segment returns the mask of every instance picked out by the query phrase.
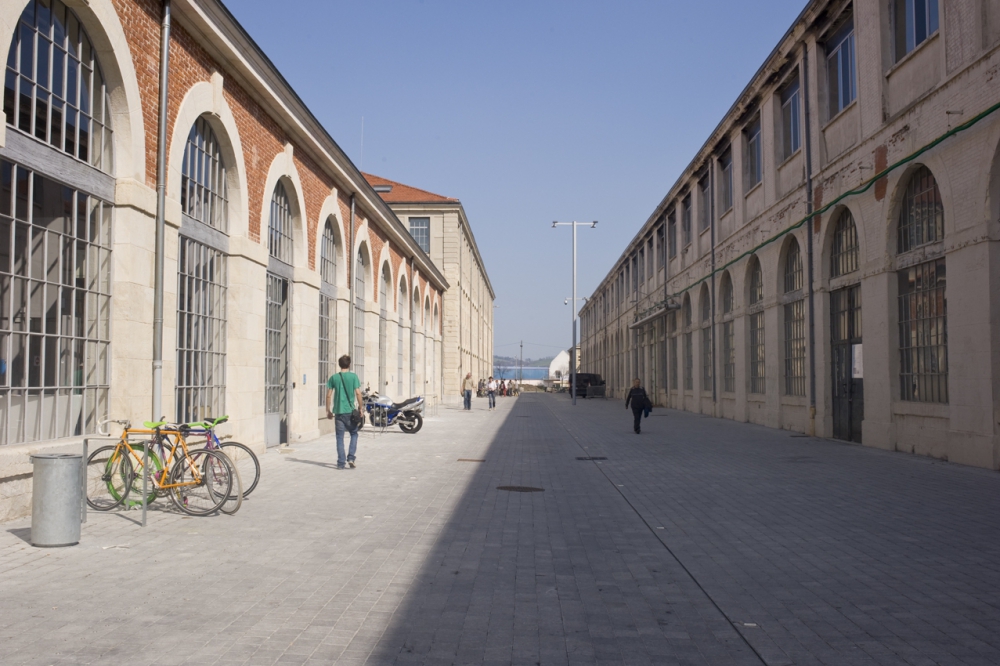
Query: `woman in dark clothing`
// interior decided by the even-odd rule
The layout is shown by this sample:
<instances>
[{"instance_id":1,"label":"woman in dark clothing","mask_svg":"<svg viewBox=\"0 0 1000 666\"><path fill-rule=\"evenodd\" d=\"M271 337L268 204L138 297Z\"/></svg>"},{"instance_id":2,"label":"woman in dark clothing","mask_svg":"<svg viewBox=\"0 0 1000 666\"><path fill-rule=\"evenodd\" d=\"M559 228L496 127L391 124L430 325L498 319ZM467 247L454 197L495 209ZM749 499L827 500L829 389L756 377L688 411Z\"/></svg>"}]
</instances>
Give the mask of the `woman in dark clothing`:
<instances>
[{"instance_id":1,"label":"woman in dark clothing","mask_svg":"<svg viewBox=\"0 0 1000 666\"><path fill-rule=\"evenodd\" d=\"M634 430L636 434L640 434L640 425L643 414L649 400L645 390L641 386L640 379L636 378L633 382L633 386L626 397L626 410L630 405L634 416Z\"/></svg>"}]
</instances>

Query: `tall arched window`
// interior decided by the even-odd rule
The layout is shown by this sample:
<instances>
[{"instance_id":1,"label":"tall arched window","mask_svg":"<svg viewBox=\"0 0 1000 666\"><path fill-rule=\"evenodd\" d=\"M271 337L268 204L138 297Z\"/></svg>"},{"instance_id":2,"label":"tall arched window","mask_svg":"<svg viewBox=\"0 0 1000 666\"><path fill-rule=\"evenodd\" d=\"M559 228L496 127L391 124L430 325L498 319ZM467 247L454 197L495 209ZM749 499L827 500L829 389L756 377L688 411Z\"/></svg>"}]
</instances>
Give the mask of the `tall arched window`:
<instances>
[{"instance_id":1,"label":"tall arched window","mask_svg":"<svg viewBox=\"0 0 1000 666\"><path fill-rule=\"evenodd\" d=\"M908 401L948 403L948 387L946 267L942 248L928 248L927 254L937 258L898 270L900 364L900 398ZM902 199L898 225L898 249L901 254L944 239L944 211L936 181L927 167L920 167L911 177Z\"/></svg>"},{"instance_id":2,"label":"tall arched window","mask_svg":"<svg viewBox=\"0 0 1000 666\"><path fill-rule=\"evenodd\" d=\"M764 394L766 389L765 376L765 333L763 303L763 278L760 263L756 257L752 257L748 273L748 301L749 309L748 322L749 354L749 392L755 394Z\"/></svg>"},{"instance_id":3,"label":"tall arched window","mask_svg":"<svg viewBox=\"0 0 1000 666\"><path fill-rule=\"evenodd\" d=\"M388 264L384 264L382 270L379 288L379 303L380 307L379 326L379 345L378 392L383 393L387 384L387 365L388 361L387 340L387 315L389 287L391 277Z\"/></svg>"},{"instance_id":4,"label":"tall arched window","mask_svg":"<svg viewBox=\"0 0 1000 666\"><path fill-rule=\"evenodd\" d=\"M286 264L292 265L293 259L292 226L293 224L291 206L284 184L279 181L274 188L272 195L270 209L268 239L268 247L270 256Z\"/></svg>"},{"instance_id":5,"label":"tall arched window","mask_svg":"<svg viewBox=\"0 0 1000 666\"><path fill-rule=\"evenodd\" d=\"M693 343L692 320L692 309L691 300L689 295L685 295L683 306L684 324L685 328L684 339L684 390L693 390Z\"/></svg>"},{"instance_id":6,"label":"tall arched window","mask_svg":"<svg viewBox=\"0 0 1000 666\"><path fill-rule=\"evenodd\" d=\"M186 145L182 167L181 204L183 213L202 223L225 233L228 232L227 195L226 173L218 140L206 119L202 117L196 120L189 133Z\"/></svg>"},{"instance_id":7,"label":"tall arched window","mask_svg":"<svg viewBox=\"0 0 1000 666\"><path fill-rule=\"evenodd\" d=\"M112 133L108 91L93 45L76 15L59 0L43 1L30 0L23 11L10 47L6 68L4 106L7 124L105 172L112 172Z\"/></svg>"},{"instance_id":8,"label":"tall arched window","mask_svg":"<svg viewBox=\"0 0 1000 666\"><path fill-rule=\"evenodd\" d=\"M806 353L805 328L805 302L802 294L803 284L803 274L801 254L797 240L792 236L787 247L784 266L784 286L783 307L784 329L784 394L791 396L805 396L805 357Z\"/></svg>"},{"instance_id":9,"label":"tall arched window","mask_svg":"<svg viewBox=\"0 0 1000 666\"><path fill-rule=\"evenodd\" d=\"M411 396L415 394L416 388L416 331L419 320L419 294L414 284L414 290L410 304L410 392Z\"/></svg>"},{"instance_id":10,"label":"tall arched window","mask_svg":"<svg viewBox=\"0 0 1000 666\"><path fill-rule=\"evenodd\" d=\"M354 371L358 376L362 384L364 383L365 349L365 312L366 278L367 264L363 250L359 249L356 259L356 263L354 268L355 296L354 348L353 352L352 367Z\"/></svg>"},{"instance_id":11,"label":"tall arched window","mask_svg":"<svg viewBox=\"0 0 1000 666\"><path fill-rule=\"evenodd\" d=\"M424 311L423 317L424 343L423 357L424 365L424 376L426 389L431 389L431 382L432 370L430 364L430 356L428 353L428 339L430 335L430 303L429 298L425 298Z\"/></svg>"},{"instance_id":12,"label":"tall arched window","mask_svg":"<svg viewBox=\"0 0 1000 666\"><path fill-rule=\"evenodd\" d=\"M721 334L722 356L721 361L723 372L722 392L735 392L735 340L733 315L734 303L734 290L731 275L727 271L722 278L720 288L722 315L722 329Z\"/></svg>"},{"instance_id":13,"label":"tall arched window","mask_svg":"<svg viewBox=\"0 0 1000 666\"><path fill-rule=\"evenodd\" d=\"M408 292L406 286L406 278L404 276L400 283L399 294L397 298L398 320L397 331L397 344L398 386L398 395L402 400L404 388L404 314L407 308L408 296Z\"/></svg>"},{"instance_id":14,"label":"tall arched window","mask_svg":"<svg viewBox=\"0 0 1000 666\"><path fill-rule=\"evenodd\" d=\"M711 391L714 360L713 357L712 338L711 317L712 307L710 291L707 285L703 285L700 298L701 306L701 333L702 391Z\"/></svg>"},{"instance_id":15,"label":"tall arched window","mask_svg":"<svg viewBox=\"0 0 1000 666\"><path fill-rule=\"evenodd\" d=\"M678 338L677 313L674 311L669 313L668 318L669 354L669 385L672 390L679 389L677 365L678 367Z\"/></svg>"},{"instance_id":16,"label":"tall arched window","mask_svg":"<svg viewBox=\"0 0 1000 666\"><path fill-rule=\"evenodd\" d=\"M336 370L335 360L336 354L337 326L335 289L336 281L336 239L334 229L335 220L331 218L325 223L320 245L320 263L321 285L319 295L318 377L317 385L319 406L325 405L326 381Z\"/></svg>"},{"instance_id":17,"label":"tall arched window","mask_svg":"<svg viewBox=\"0 0 1000 666\"><path fill-rule=\"evenodd\" d=\"M844 209L837 219L833 234L831 256L831 268L830 275L832 279L855 272L859 266L859 247L856 227L850 211Z\"/></svg>"}]
</instances>

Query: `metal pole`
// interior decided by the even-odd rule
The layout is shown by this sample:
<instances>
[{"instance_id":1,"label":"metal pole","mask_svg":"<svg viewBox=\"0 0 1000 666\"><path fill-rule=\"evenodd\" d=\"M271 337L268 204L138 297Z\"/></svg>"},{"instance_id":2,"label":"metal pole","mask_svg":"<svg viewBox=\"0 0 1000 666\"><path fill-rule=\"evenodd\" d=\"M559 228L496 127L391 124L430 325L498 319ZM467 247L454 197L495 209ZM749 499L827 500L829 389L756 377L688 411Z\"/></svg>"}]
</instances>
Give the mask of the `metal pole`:
<instances>
[{"instance_id":1,"label":"metal pole","mask_svg":"<svg viewBox=\"0 0 1000 666\"><path fill-rule=\"evenodd\" d=\"M576 249L577 233L577 224L574 220L572 227L572 300L571 304L572 310L572 344L570 352L570 361L572 404L576 406L576 342L577 338L576 321L576 300L577 296L576 283L577 259Z\"/></svg>"},{"instance_id":2,"label":"metal pole","mask_svg":"<svg viewBox=\"0 0 1000 666\"><path fill-rule=\"evenodd\" d=\"M519 372L519 385L523 384L523 339L520 343L520 351Z\"/></svg>"},{"instance_id":3,"label":"metal pole","mask_svg":"<svg viewBox=\"0 0 1000 666\"><path fill-rule=\"evenodd\" d=\"M145 444L143 458L143 474L142 497L142 527L147 526L147 503L149 472L149 449L153 443L150 441Z\"/></svg>"},{"instance_id":4,"label":"metal pole","mask_svg":"<svg viewBox=\"0 0 1000 666\"><path fill-rule=\"evenodd\" d=\"M81 482L82 494L81 501L81 523L87 523L87 464L89 448L89 439L85 438L83 441L82 453L81 474L82 477Z\"/></svg>"},{"instance_id":5,"label":"metal pole","mask_svg":"<svg viewBox=\"0 0 1000 666\"><path fill-rule=\"evenodd\" d=\"M171 6L170 0L164 0L161 30L159 97L156 175L157 181L157 205L155 227L154 298L153 330L152 389L152 418L157 420L162 412L163 329L165 214L166 144L168 91L168 73Z\"/></svg>"},{"instance_id":6,"label":"metal pole","mask_svg":"<svg viewBox=\"0 0 1000 666\"><path fill-rule=\"evenodd\" d=\"M355 285L356 279L355 270L357 263L354 253L355 233L355 194L351 193L350 212L349 247L348 252L346 252L349 295L350 300L349 307L349 329L347 355L354 355L355 324L356 317L355 312Z\"/></svg>"}]
</instances>

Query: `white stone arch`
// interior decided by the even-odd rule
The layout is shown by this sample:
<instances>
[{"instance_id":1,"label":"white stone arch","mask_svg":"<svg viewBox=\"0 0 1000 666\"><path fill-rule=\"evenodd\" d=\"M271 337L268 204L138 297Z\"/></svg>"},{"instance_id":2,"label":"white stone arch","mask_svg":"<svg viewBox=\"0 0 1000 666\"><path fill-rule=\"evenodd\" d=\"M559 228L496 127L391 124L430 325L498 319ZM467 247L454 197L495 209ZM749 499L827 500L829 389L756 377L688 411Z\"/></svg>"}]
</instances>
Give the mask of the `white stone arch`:
<instances>
[{"instance_id":1,"label":"white stone arch","mask_svg":"<svg viewBox=\"0 0 1000 666\"><path fill-rule=\"evenodd\" d=\"M422 295L419 277L414 276L414 283L411 287L411 327L415 329L423 323L422 302ZM416 307L413 306L416 302Z\"/></svg>"},{"instance_id":2,"label":"white stone arch","mask_svg":"<svg viewBox=\"0 0 1000 666\"><path fill-rule=\"evenodd\" d=\"M436 339L439 335L440 325L440 316L438 300L436 297L433 307L433 334Z\"/></svg>"},{"instance_id":3,"label":"white stone arch","mask_svg":"<svg viewBox=\"0 0 1000 666\"><path fill-rule=\"evenodd\" d=\"M64 4L74 11L89 36L97 54L109 93L114 147L112 176L133 179L141 184L146 185L146 147L141 97L129 46L112 0L64 0ZM29 0L0 3L0 46L6 59L20 17Z\"/></svg>"},{"instance_id":4,"label":"white stone arch","mask_svg":"<svg viewBox=\"0 0 1000 666\"><path fill-rule=\"evenodd\" d=\"M230 108L221 93L222 77L214 73L212 82L205 81L194 84L184 95L175 120L168 150L167 165L167 196L180 205L183 159L188 138L191 128L198 119L204 117L214 132L223 155L227 186L229 235L248 237L248 192L243 148L237 124Z\"/></svg>"},{"instance_id":5,"label":"white stone arch","mask_svg":"<svg viewBox=\"0 0 1000 666\"><path fill-rule=\"evenodd\" d=\"M426 334L430 329L430 323L431 315L430 317L431 310L430 306L431 302L429 295L425 294L424 298L423 307L423 329Z\"/></svg>"},{"instance_id":6,"label":"white stone arch","mask_svg":"<svg viewBox=\"0 0 1000 666\"><path fill-rule=\"evenodd\" d=\"M282 182L289 197L293 221L293 248L292 265L307 267L309 258L305 234L305 217L303 188L293 157L293 147L287 143L285 150L275 156L269 167L264 185L260 215L260 242L267 249L271 197L278 182Z\"/></svg>"},{"instance_id":7,"label":"white stone arch","mask_svg":"<svg viewBox=\"0 0 1000 666\"><path fill-rule=\"evenodd\" d=\"M395 286L395 281L393 278L393 273L391 263L388 258L384 258L387 252L383 251L379 266L380 266L378 274L379 286L380 290L383 281L385 281L387 286L386 290L387 298L391 298L393 302L396 300L392 290ZM386 307L386 312L389 313L393 312L393 307ZM388 273L388 279L385 278ZM383 306L380 302L380 308Z\"/></svg>"},{"instance_id":8,"label":"white stone arch","mask_svg":"<svg viewBox=\"0 0 1000 666\"><path fill-rule=\"evenodd\" d=\"M354 285L356 277L354 272L357 262L357 258L359 254L364 258L364 271L365 293L362 297L366 304L374 301L374 291L375 287L373 278L374 274L369 240L366 238L358 243L356 251L352 253L351 260L351 284Z\"/></svg>"},{"instance_id":9,"label":"white stone arch","mask_svg":"<svg viewBox=\"0 0 1000 666\"><path fill-rule=\"evenodd\" d=\"M347 284L347 257L345 253L346 243L344 239L343 227L337 194L334 192L326 198L321 206L317 221L315 247L309 262L316 272L320 272L321 245L326 224L330 222L334 234L336 249L336 285L342 286Z\"/></svg>"},{"instance_id":10,"label":"white stone arch","mask_svg":"<svg viewBox=\"0 0 1000 666\"><path fill-rule=\"evenodd\" d=\"M397 271L395 288L396 290L394 297L396 301L396 310L400 324L402 325L404 313L408 311L408 303L400 301L400 295L410 298L410 292L408 288L409 283L405 269L405 260L402 260L399 271Z\"/></svg>"}]
</instances>

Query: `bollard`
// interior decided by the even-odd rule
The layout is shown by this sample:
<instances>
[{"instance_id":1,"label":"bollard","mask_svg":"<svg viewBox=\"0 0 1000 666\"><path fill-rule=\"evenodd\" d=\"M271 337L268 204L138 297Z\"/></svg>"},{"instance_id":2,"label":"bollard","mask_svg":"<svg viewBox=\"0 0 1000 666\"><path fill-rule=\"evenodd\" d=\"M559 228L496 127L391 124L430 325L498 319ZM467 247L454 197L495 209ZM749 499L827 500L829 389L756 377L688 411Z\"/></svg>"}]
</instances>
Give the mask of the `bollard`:
<instances>
[{"instance_id":1,"label":"bollard","mask_svg":"<svg viewBox=\"0 0 1000 666\"><path fill-rule=\"evenodd\" d=\"M82 491L81 476L82 455L77 454L42 454L32 456L33 474L31 544L38 547L55 547L76 545L79 541L81 532L81 519L80 500Z\"/></svg>"}]
</instances>

